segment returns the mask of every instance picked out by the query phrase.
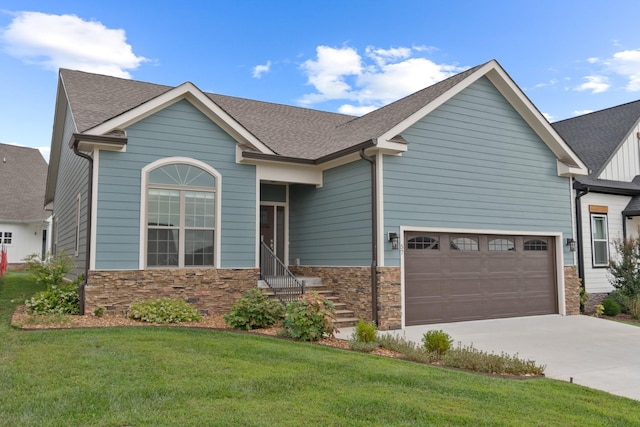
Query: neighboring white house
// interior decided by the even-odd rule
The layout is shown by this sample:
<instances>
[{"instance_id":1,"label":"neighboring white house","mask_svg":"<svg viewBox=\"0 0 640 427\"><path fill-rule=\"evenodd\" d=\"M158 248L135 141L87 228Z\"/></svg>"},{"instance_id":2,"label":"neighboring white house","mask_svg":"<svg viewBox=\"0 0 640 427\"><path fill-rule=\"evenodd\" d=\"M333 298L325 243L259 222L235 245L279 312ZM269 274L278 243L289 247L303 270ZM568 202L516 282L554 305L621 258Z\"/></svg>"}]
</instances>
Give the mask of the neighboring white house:
<instances>
[{"instance_id":1,"label":"neighboring white house","mask_svg":"<svg viewBox=\"0 0 640 427\"><path fill-rule=\"evenodd\" d=\"M20 264L27 255L35 253L43 256L50 248L50 212L44 211L44 198L47 170L47 164L37 149L0 144L0 247L4 247L7 252L9 264Z\"/></svg>"},{"instance_id":2,"label":"neighboring white house","mask_svg":"<svg viewBox=\"0 0 640 427\"><path fill-rule=\"evenodd\" d=\"M554 123L553 126L590 170L588 176L574 178L574 199L576 211L576 227L579 274L593 305L612 290L607 269L610 260L616 258L615 242L626 237L637 237L640 224L640 100Z\"/></svg>"}]
</instances>

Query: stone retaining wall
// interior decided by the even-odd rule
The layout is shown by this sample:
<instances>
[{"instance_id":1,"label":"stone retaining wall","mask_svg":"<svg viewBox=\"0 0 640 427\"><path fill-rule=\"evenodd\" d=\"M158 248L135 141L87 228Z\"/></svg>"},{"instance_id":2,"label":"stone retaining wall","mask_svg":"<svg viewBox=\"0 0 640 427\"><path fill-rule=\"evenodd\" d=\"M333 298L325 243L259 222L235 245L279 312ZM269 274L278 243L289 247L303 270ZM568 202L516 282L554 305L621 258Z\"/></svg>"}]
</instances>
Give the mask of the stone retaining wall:
<instances>
[{"instance_id":1,"label":"stone retaining wall","mask_svg":"<svg viewBox=\"0 0 640 427\"><path fill-rule=\"evenodd\" d=\"M168 297L185 299L205 314L227 314L233 306L246 290L256 287L259 276L259 269L151 269L153 270L101 271L90 271L88 285L84 288L85 298L85 314L91 314L95 308L101 306L112 312L125 312L133 301L153 298Z\"/></svg>"},{"instance_id":2,"label":"stone retaining wall","mask_svg":"<svg viewBox=\"0 0 640 427\"><path fill-rule=\"evenodd\" d=\"M566 315L576 315L580 314L580 294L581 280L579 279L576 266L564 266L565 286L565 295Z\"/></svg>"}]
</instances>

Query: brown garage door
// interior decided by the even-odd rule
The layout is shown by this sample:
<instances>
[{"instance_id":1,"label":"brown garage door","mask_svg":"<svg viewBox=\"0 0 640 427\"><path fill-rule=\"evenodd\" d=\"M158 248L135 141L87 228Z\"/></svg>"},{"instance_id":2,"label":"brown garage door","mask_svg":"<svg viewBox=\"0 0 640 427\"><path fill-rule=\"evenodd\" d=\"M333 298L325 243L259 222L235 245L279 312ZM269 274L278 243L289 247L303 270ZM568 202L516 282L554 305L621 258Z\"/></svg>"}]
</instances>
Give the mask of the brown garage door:
<instances>
[{"instance_id":1,"label":"brown garage door","mask_svg":"<svg viewBox=\"0 0 640 427\"><path fill-rule=\"evenodd\" d=\"M558 313L554 248L554 237L485 235L406 232L404 249L406 325L411 325Z\"/></svg>"}]
</instances>

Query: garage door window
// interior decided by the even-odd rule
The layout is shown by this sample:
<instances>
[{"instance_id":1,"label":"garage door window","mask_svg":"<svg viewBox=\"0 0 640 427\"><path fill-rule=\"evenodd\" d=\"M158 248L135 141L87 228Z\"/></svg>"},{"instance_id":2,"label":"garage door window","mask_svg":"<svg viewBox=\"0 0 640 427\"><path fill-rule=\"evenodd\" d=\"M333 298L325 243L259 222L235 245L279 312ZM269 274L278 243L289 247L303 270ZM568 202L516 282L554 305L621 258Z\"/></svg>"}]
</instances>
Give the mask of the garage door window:
<instances>
[{"instance_id":1,"label":"garage door window","mask_svg":"<svg viewBox=\"0 0 640 427\"><path fill-rule=\"evenodd\" d=\"M439 248L439 242L437 238L429 236L418 236L408 240L408 249L412 249L419 250L425 249L438 250Z\"/></svg>"},{"instance_id":2,"label":"garage door window","mask_svg":"<svg viewBox=\"0 0 640 427\"><path fill-rule=\"evenodd\" d=\"M478 239L474 237L456 237L451 239L450 246L452 250L469 251L478 251Z\"/></svg>"},{"instance_id":3,"label":"garage door window","mask_svg":"<svg viewBox=\"0 0 640 427\"><path fill-rule=\"evenodd\" d=\"M527 251L547 251L548 249L548 245L546 241L547 240L537 239L528 239L530 240L525 240L524 245L524 250Z\"/></svg>"},{"instance_id":4,"label":"garage door window","mask_svg":"<svg viewBox=\"0 0 640 427\"><path fill-rule=\"evenodd\" d=\"M601 215L591 214L592 228L592 242L593 264L594 267L607 267L609 263L608 242L608 238L607 215Z\"/></svg>"},{"instance_id":5,"label":"garage door window","mask_svg":"<svg viewBox=\"0 0 640 427\"><path fill-rule=\"evenodd\" d=\"M515 247L514 240L507 238L497 238L495 239L491 239L488 243L488 247L489 251L514 251Z\"/></svg>"}]
</instances>

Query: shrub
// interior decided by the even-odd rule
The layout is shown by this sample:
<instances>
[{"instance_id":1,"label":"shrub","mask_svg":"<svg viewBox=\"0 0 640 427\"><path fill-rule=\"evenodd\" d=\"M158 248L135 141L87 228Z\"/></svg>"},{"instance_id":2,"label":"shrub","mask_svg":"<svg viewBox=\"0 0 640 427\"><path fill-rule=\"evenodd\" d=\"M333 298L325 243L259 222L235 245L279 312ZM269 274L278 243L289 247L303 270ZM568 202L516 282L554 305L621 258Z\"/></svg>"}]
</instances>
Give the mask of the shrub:
<instances>
[{"instance_id":1,"label":"shrub","mask_svg":"<svg viewBox=\"0 0 640 427\"><path fill-rule=\"evenodd\" d=\"M181 300L166 298L153 298L144 301L132 303L127 313L127 317L136 320L152 323L173 323L199 321L202 316L196 309L185 301Z\"/></svg>"},{"instance_id":2,"label":"shrub","mask_svg":"<svg viewBox=\"0 0 640 427\"><path fill-rule=\"evenodd\" d=\"M457 347L446 353L442 358L442 364L446 366L486 373L498 374L521 375L540 375L544 373L545 366L537 365L534 361L521 359L517 355L509 355L504 352L500 354L489 353L474 348L473 345L467 346L463 346L459 343Z\"/></svg>"},{"instance_id":3,"label":"shrub","mask_svg":"<svg viewBox=\"0 0 640 427\"><path fill-rule=\"evenodd\" d=\"M62 254L55 256L48 254L44 259L35 254L26 257L27 266L26 270L37 284L45 287L45 290L38 292L31 298L25 301L28 314L56 314L61 315L68 314L77 315L80 311L78 287L84 277L79 276L75 282L65 282L65 277L74 267L72 259Z\"/></svg>"},{"instance_id":4,"label":"shrub","mask_svg":"<svg viewBox=\"0 0 640 427\"><path fill-rule=\"evenodd\" d=\"M377 328L374 322L369 322L359 319L355 327L353 334L353 338L357 341L363 343L371 343L376 341L377 337Z\"/></svg>"},{"instance_id":5,"label":"shrub","mask_svg":"<svg viewBox=\"0 0 640 427\"><path fill-rule=\"evenodd\" d=\"M435 352L441 356L447 353L447 352L451 347L453 340L450 335L445 332L441 330L428 330L424 335L422 339L425 349L429 352Z\"/></svg>"},{"instance_id":6,"label":"shrub","mask_svg":"<svg viewBox=\"0 0 640 427\"><path fill-rule=\"evenodd\" d=\"M618 315L621 311L621 307L620 306L613 298L609 297L606 297L602 302L603 309L603 313L604 315L613 317Z\"/></svg>"},{"instance_id":7,"label":"shrub","mask_svg":"<svg viewBox=\"0 0 640 427\"><path fill-rule=\"evenodd\" d=\"M635 295L629 299L629 303L628 308L629 312L635 320L636 319L640 319L640 293L639 295Z\"/></svg>"},{"instance_id":8,"label":"shrub","mask_svg":"<svg viewBox=\"0 0 640 427\"><path fill-rule=\"evenodd\" d=\"M610 282L615 289L619 290L626 296L631 298L640 294L640 235L639 237L615 241L615 246L618 253L618 258L611 261L609 266Z\"/></svg>"},{"instance_id":9,"label":"shrub","mask_svg":"<svg viewBox=\"0 0 640 427\"><path fill-rule=\"evenodd\" d=\"M596 317L600 317L604 312L604 306L601 304L600 304L595 307L595 311L594 316Z\"/></svg>"},{"instance_id":10,"label":"shrub","mask_svg":"<svg viewBox=\"0 0 640 427\"><path fill-rule=\"evenodd\" d=\"M614 290L606 297L612 299L620 306L621 312L630 313L629 309L630 303L630 298L624 294L619 290Z\"/></svg>"},{"instance_id":11,"label":"shrub","mask_svg":"<svg viewBox=\"0 0 640 427\"><path fill-rule=\"evenodd\" d=\"M244 329L248 330L269 327L281 321L285 312L285 307L280 302L266 297L260 289L255 288L249 290L244 293L242 298L232 307L230 314L224 316L226 323L230 326L237 329Z\"/></svg>"},{"instance_id":12,"label":"shrub","mask_svg":"<svg viewBox=\"0 0 640 427\"><path fill-rule=\"evenodd\" d=\"M336 330L333 323L334 315L334 306L330 301L315 292L309 292L301 296L299 300L287 303L286 314L283 320L283 326L288 337L303 341L316 341L322 339L324 335L333 336Z\"/></svg>"},{"instance_id":13,"label":"shrub","mask_svg":"<svg viewBox=\"0 0 640 427\"><path fill-rule=\"evenodd\" d=\"M98 306L97 308L96 306L93 312L94 316L99 317L103 317L105 313L105 307L101 306Z\"/></svg>"},{"instance_id":14,"label":"shrub","mask_svg":"<svg viewBox=\"0 0 640 427\"><path fill-rule=\"evenodd\" d=\"M421 363L432 363L438 360L438 355L432 352L428 352L425 347L401 337L391 334L384 334L378 337L378 342L380 346L386 349L402 354L404 359Z\"/></svg>"},{"instance_id":15,"label":"shrub","mask_svg":"<svg viewBox=\"0 0 640 427\"><path fill-rule=\"evenodd\" d=\"M79 314L79 298L77 289L75 284L71 283L58 286L53 286L49 289L37 293L31 298L25 301L25 305L28 313L40 315L49 314L55 314L62 315L66 314L75 315Z\"/></svg>"}]
</instances>

